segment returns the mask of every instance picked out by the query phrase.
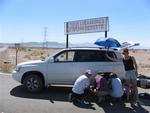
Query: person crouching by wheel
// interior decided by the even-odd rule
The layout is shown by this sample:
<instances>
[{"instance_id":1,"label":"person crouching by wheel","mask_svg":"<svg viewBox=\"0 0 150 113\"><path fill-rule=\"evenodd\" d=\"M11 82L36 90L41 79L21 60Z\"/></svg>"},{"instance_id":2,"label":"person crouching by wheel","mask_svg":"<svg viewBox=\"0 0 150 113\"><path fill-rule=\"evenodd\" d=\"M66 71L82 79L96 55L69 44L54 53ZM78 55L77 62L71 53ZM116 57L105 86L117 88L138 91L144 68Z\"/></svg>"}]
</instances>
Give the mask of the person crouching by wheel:
<instances>
[{"instance_id":1,"label":"person crouching by wheel","mask_svg":"<svg viewBox=\"0 0 150 113\"><path fill-rule=\"evenodd\" d=\"M94 92L97 97L98 97L98 101L96 102L101 103L103 101L105 101L105 97L109 94L109 89L107 81L105 78L106 77L102 77L105 75L100 72L98 72L95 77L94 85L95 89Z\"/></svg>"},{"instance_id":2,"label":"person crouching by wheel","mask_svg":"<svg viewBox=\"0 0 150 113\"><path fill-rule=\"evenodd\" d=\"M123 95L123 89L121 80L118 78L116 74L112 73L110 73L109 77L110 75L109 81L109 85L111 90L110 91L110 96L111 96L113 100L120 100Z\"/></svg>"},{"instance_id":3,"label":"person crouching by wheel","mask_svg":"<svg viewBox=\"0 0 150 113\"><path fill-rule=\"evenodd\" d=\"M88 70L85 70L84 74L79 77L78 77L73 86L72 91L72 92L69 96L69 101L74 101L75 103L75 101L82 104L86 104L87 103L84 99L89 95L88 92L84 91L87 89L89 89L90 85L90 79L88 78L90 78L92 74L91 70L87 69Z\"/></svg>"}]
</instances>

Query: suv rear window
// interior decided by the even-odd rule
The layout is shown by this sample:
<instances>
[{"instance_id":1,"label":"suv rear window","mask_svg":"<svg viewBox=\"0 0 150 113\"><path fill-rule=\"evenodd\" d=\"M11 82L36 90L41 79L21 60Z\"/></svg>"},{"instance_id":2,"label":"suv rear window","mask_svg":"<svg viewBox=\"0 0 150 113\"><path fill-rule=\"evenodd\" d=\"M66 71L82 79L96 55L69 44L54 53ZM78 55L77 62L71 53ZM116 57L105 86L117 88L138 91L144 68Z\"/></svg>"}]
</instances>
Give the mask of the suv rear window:
<instances>
[{"instance_id":1,"label":"suv rear window","mask_svg":"<svg viewBox=\"0 0 150 113\"><path fill-rule=\"evenodd\" d=\"M101 62L105 61L106 62L111 62L116 61L112 59L116 59L116 56L114 52L110 51L97 51L91 50L93 51L89 50L80 50L76 52L75 57L75 61L78 62L97 62L97 61Z\"/></svg>"}]
</instances>

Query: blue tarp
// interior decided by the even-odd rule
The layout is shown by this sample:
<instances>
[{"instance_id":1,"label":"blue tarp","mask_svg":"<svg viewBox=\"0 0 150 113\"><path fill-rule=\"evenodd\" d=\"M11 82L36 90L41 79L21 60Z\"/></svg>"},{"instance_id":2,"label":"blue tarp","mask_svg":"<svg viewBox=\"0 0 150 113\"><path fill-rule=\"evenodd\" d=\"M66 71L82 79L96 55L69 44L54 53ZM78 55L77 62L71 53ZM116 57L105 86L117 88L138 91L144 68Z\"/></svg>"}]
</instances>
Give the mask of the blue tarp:
<instances>
[{"instance_id":1,"label":"blue tarp","mask_svg":"<svg viewBox=\"0 0 150 113\"><path fill-rule=\"evenodd\" d=\"M99 46L104 46L105 48L114 47L121 47L121 44L118 42L119 41L113 38L99 38L94 44L98 45Z\"/></svg>"}]
</instances>

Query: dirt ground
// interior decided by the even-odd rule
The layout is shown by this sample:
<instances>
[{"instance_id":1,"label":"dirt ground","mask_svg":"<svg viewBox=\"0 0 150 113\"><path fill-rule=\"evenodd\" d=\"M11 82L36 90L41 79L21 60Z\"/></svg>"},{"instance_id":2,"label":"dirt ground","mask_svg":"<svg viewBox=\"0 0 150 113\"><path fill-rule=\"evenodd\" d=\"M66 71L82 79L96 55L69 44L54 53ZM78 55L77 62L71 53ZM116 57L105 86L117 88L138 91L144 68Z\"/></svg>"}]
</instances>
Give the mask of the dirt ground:
<instances>
[{"instance_id":1,"label":"dirt ground","mask_svg":"<svg viewBox=\"0 0 150 113\"><path fill-rule=\"evenodd\" d=\"M24 61L35 60L44 59L56 52L60 50L60 48L51 48L47 49L37 48L21 48L18 52L17 63L26 62ZM138 65L138 72L139 74L143 74L149 76L150 76L150 50L144 49L140 50L136 50L132 49L131 51L130 49L130 55L134 56ZM6 71L10 72L11 71L15 68L16 60L16 52L15 48L9 48L4 51L0 53L0 71ZM7 66L7 68L9 69L5 70Z\"/></svg>"},{"instance_id":2,"label":"dirt ground","mask_svg":"<svg viewBox=\"0 0 150 113\"><path fill-rule=\"evenodd\" d=\"M145 50L147 49L143 50L132 50L130 51L130 55L134 56L136 60L138 67L138 72L139 74L143 74L149 76L150 76L150 50Z\"/></svg>"}]
</instances>

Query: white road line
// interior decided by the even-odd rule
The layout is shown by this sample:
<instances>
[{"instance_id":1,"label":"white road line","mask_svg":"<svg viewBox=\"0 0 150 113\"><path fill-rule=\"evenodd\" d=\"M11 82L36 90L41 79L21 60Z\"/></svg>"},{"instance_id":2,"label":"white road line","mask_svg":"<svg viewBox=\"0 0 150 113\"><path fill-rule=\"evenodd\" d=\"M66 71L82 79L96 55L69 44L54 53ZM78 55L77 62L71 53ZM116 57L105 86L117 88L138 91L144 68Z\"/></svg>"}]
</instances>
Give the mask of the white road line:
<instances>
[{"instance_id":1,"label":"white road line","mask_svg":"<svg viewBox=\"0 0 150 113\"><path fill-rule=\"evenodd\" d=\"M0 72L0 74L5 75L11 76L10 75L12 74L10 73L6 73Z\"/></svg>"}]
</instances>

